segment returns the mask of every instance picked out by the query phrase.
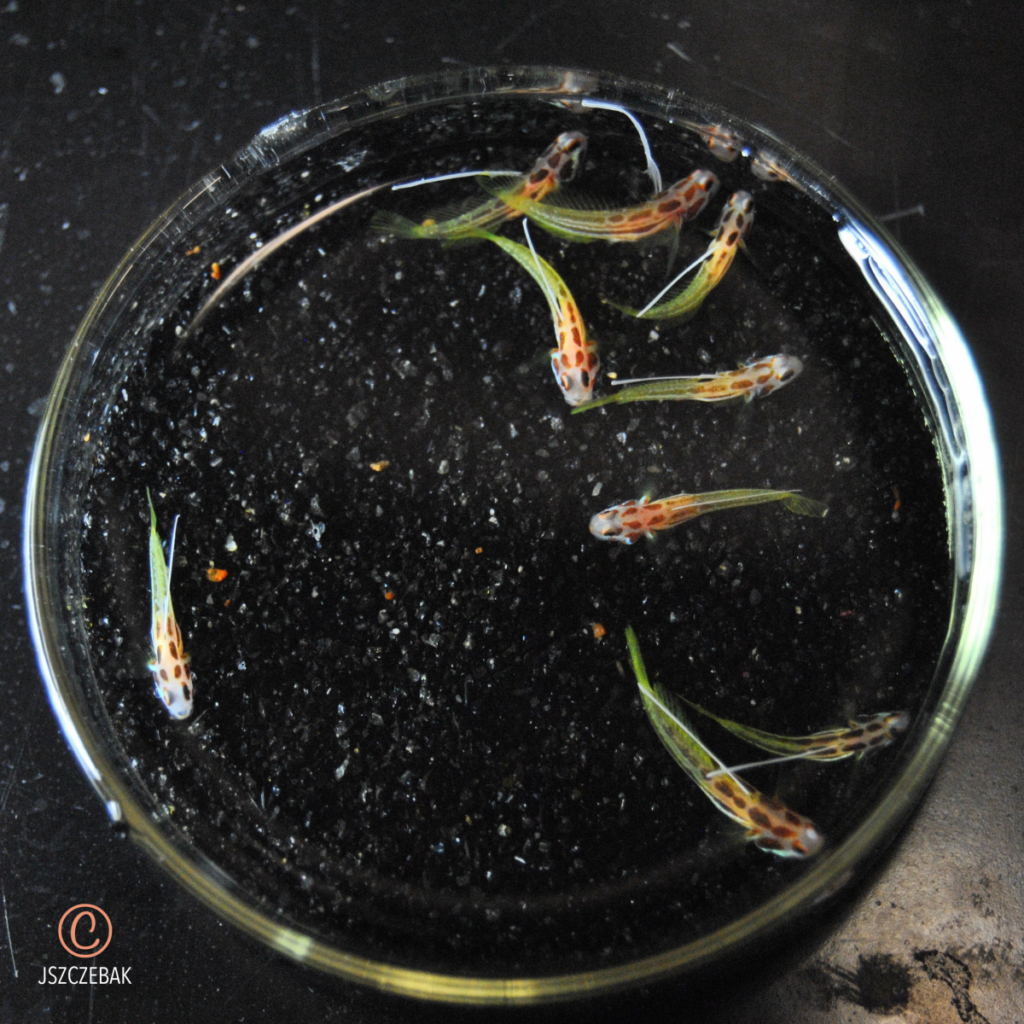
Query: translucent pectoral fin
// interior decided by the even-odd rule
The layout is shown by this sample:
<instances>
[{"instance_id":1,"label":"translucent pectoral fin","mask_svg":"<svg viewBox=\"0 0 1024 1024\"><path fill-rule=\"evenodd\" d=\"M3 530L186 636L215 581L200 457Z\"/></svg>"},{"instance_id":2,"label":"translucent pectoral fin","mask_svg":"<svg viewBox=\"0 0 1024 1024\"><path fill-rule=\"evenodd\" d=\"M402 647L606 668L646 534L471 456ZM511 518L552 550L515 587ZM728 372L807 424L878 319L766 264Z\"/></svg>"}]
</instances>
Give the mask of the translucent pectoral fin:
<instances>
[{"instance_id":1,"label":"translucent pectoral fin","mask_svg":"<svg viewBox=\"0 0 1024 1024\"><path fill-rule=\"evenodd\" d=\"M514 191L521 190L523 180L522 176L513 174L503 175L480 174L474 179L477 185L494 198L506 201ZM514 200L519 197L514 195L510 197Z\"/></svg>"},{"instance_id":2,"label":"translucent pectoral fin","mask_svg":"<svg viewBox=\"0 0 1024 1024\"><path fill-rule=\"evenodd\" d=\"M670 275L676 258L678 254L680 229L677 224L670 232L671 237L669 244L669 249L666 270L666 278Z\"/></svg>"}]
</instances>

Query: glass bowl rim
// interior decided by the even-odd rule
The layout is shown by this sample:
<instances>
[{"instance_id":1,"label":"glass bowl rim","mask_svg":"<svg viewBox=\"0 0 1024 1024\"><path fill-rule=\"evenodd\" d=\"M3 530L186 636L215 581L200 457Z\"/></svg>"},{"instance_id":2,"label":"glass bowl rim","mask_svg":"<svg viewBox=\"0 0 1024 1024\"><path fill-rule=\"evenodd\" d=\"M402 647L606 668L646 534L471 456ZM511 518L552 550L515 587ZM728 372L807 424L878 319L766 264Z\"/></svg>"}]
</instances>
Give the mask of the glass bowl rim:
<instances>
[{"instance_id":1,"label":"glass bowl rim","mask_svg":"<svg viewBox=\"0 0 1024 1024\"><path fill-rule=\"evenodd\" d=\"M227 921L290 958L342 978L420 1000L473 1004L528 1004L580 998L654 980L703 965L777 929L836 894L877 854L915 805L938 766L981 663L992 627L1000 583L1003 542L1002 487L993 425L978 372L962 334L941 301L887 231L825 172L772 134L685 92L613 74L540 66L499 66L463 69L391 80L286 116L261 131L223 167L205 176L162 213L133 245L92 302L61 364L34 446L25 495L22 548L27 617L39 669L64 737L115 824L122 825L164 870ZM709 934L670 950L609 967L550 976L494 977L421 970L350 954L295 928L281 924L257 908L255 900L227 890L210 871L168 839L112 763L101 740L74 700L76 682L65 670L61 642L49 619L62 605L47 576L56 516L48 514L61 498L53 481L61 451L54 447L64 420L66 397L104 315L138 262L183 211L198 202L209 212L221 206L240 182L280 159L282 150L291 158L353 127L389 113L495 94L550 95L551 99L572 102L584 91L606 102L623 103L627 95L640 94L663 115L682 106L706 112L709 121L737 127L745 138L769 142L822 205L851 212L896 261L926 317L931 339L960 410L964 448L967 452L973 507L959 511L970 534L972 566L958 643L949 664L941 699L926 733L904 769L861 823L807 872L757 908Z\"/></svg>"}]
</instances>

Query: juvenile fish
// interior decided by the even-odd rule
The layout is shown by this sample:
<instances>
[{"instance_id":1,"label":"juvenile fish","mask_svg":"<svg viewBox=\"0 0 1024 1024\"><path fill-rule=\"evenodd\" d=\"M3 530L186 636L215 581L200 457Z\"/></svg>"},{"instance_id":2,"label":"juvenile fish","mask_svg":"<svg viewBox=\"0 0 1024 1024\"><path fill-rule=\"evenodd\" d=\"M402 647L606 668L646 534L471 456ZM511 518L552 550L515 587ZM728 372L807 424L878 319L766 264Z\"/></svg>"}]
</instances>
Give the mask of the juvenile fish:
<instances>
[{"instance_id":1,"label":"juvenile fish","mask_svg":"<svg viewBox=\"0 0 1024 1024\"><path fill-rule=\"evenodd\" d=\"M796 181L789 172L782 164L779 158L767 150L759 150L751 159L750 168L753 174L761 180L772 182L784 182L797 185Z\"/></svg>"},{"instance_id":2,"label":"juvenile fish","mask_svg":"<svg viewBox=\"0 0 1024 1024\"><path fill-rule=\"evenodd\" d=\"M531 248L503 237L480 231L475 234L496 244L517 261L539 284L548 302L556 332L557 346L550 354L553 373L567 403L574 407L591 399L594 382L600 366L595 343L587 338L585 326L576 303L562 278L552 266Z\"/></svg>"},{"instance_id":3,"label":"juvenile fish","mask_svg":"<svg viewBox=\"0 0 1024 1024\"><path fill-rule=\"evenodd\" d=\"M560 135L536 162L528 174L491 180L482 176L476 180L494 188L494 198L459 215L439 221L431 217L418 224L391 211L378 211L371 220L371 229L384 236L452 241L472 237L474 232L491 228L522 214L509 203L522 198L540 200L574 176L586 151L587 139L581 132L567 132Z\"/></svg>"},{"instance_id":4,"label":"juvenile fish","mask_svg":"<svg viewBox=\"0 0 1024 1024\"><path fill-rule=\"evenodd\" d=\"M629 207L613 209L580 209L551 203L523 195L504 198L504 202L552 235L572 242L587 243L595 241L618 242L638 242L670 229L677 233L683 224L697 216L704 208L719 186L718 178L708 171L697 170L648 201ZM497 183L481 182L485 190L499 197Z\"/></svg>"},{"instance_id":5,"label":"juvenile fish","mask_svg":"<svg viewBox=\"0 0 1024 1024\"><path fill-rule=\"evenodd\" d=\"M626 632L633 668L644 708L659 738L672 757L697 784L719 811L746 828L746 837L758 848L781 857L802 858L812 856L820 850L825 839L811 820L795 812L776 799L765 796L727 768L695 734L678 700L648 679L637 637L631 626Z\"/></svg>"},{"instance_id":6,"label":"juvenile fish","mask_svg":"<svg viewBox=\"0 0 1024 1024\"><path fill-rule=\"evenodd\" d=\"M190 664L190 655L184 651L181 633L174 613L170 590L178 516L174 519L166 562L157 528L157 520L151 497L147 488L151 525L149 552L151 587L151 636L153 659L147 666L153 675L156 694L173 718L185 719L191 714L193 706L194 685Z\"/></svg>"},{"instance_id":7,"label":"juvenile fish","mask_svg":"<svg viewBox=\"0 0 1024 1024\"><path fill-rule=\"evenodd\" d=\"M619 390L575 408L573 414L609 404L621 404L638 401L690 400L705 402L723 401L740 397L749 402L756 397L764 397L793 380L802 372L803 364L797 357L779 354L767 358L740 365L737 369L716 374L621 380L613 381Z\"/></svg>"},{"instance_id":8,"label":"juvenile fish","mask_svg":"<svg viewBox=\"0 0 1024 1024\"><path fill-rule=\"evenodd\" d=\"M634 317L652 320L684 320L695 314L712 290L719 284L731 265L740 245L753 224L754 214L753 198L746 191L738 191L731 196L723 211L714 237L704 255L684 270L643 309L638 309L607 300L608 304ZM687 287L675 297L659 303L660 299L672 289L682 277L699 264L699 269Z\"/></svg>"},{"instance_id":9,"label":"juvenile fish","mask_svg":"<svg viewBox=\"0 0 1024 1024\"><path fill-rule=\"evenodd\" d=\"M825 517L828 507L823 503L790 491L763 489L735 489L693 494L683 493L653 502L646 496L610 507L594 515L589 524L590 531L596 538L631 545L644 536L652 537L654 532L672 528L706 513L764 503L779 501L791 512L801 515Z\"/></svg>"},{"instance_id":10,"label":"juvenile fish","mask_svg":"<svg viewBox=\"0 0 1024 1024\"><path fill-rule=\"evenodd\" d=\"M678 123L700 135L712 154L718 159L727 163L735 162L743 150L744 143L738 134L728 127L721 124L703 124L681 120Z\"/></svg>"},{"instance_id":11,"label":"juvenile fish","mask_svg":"<svg viewBox=\"0 0 1024 1024\"><path fill-rule=\"evenodd\" d=\"M819 761L840 760L854 756L861 757L868 751L889 745L910 726L910 715L906 712L885 712L852 718L847 726L800 736L783 735L754 728L714 714L695 703L683 698L694 710L712 719L745 741L761 749L780 756L739 765L729 770L741 770L794 760L806 759Z\"/></svg>"}]
</instances>

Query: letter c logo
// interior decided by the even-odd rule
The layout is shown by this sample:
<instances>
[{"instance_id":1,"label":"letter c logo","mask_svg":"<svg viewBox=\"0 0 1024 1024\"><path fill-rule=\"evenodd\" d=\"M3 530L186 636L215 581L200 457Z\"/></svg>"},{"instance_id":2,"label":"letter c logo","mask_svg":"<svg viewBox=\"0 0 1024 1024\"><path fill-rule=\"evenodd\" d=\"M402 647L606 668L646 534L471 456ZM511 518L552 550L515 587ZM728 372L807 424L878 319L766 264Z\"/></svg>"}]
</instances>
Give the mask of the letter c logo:
<instances>
[{"instance_id":1,"label":"letter c logo","mask_svg":"<svg viewBox=\"0 0 1024 1024\"><path fill-rule=\"evenodd\" d=\"M112 938L112 924L107 914L98 906L90 904L78 904L68 909L61 918L58 927L58 936L62 946L71 955L80 958L93 958L107 948ZM97 913L103 919L101 924L97 919ZM70 916L70 923L66 925Z\"/></svg>"}]
</instances>

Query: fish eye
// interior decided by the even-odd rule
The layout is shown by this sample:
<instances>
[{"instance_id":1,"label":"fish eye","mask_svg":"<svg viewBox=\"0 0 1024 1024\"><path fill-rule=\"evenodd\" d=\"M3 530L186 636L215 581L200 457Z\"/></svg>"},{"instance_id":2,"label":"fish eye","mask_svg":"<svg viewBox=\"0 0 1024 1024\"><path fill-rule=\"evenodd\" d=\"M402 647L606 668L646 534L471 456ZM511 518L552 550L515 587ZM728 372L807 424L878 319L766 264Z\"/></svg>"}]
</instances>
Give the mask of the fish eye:
<instances>
[{"instance_id":1,"label":"fish eye","mask_svg":"<svg viewBox=\"0 0 1024 1024\"><path fill-rule=\"evenodd\" d=\"M792 379L795 374L793 368L787 368L778 375L779 383L784 383Z\"/></svg>"},{"instance_id":2,"label":"fish eye","mask_svg":"<svg viewBox=\"0 0 1024 1024\"><path fill-rule=\"evenodd\" d=\"M563 390L567 392L571 390L572 386L571 382L567 374L562 374L560 378L560 382Z\"/></svg>"}]
</instances>

